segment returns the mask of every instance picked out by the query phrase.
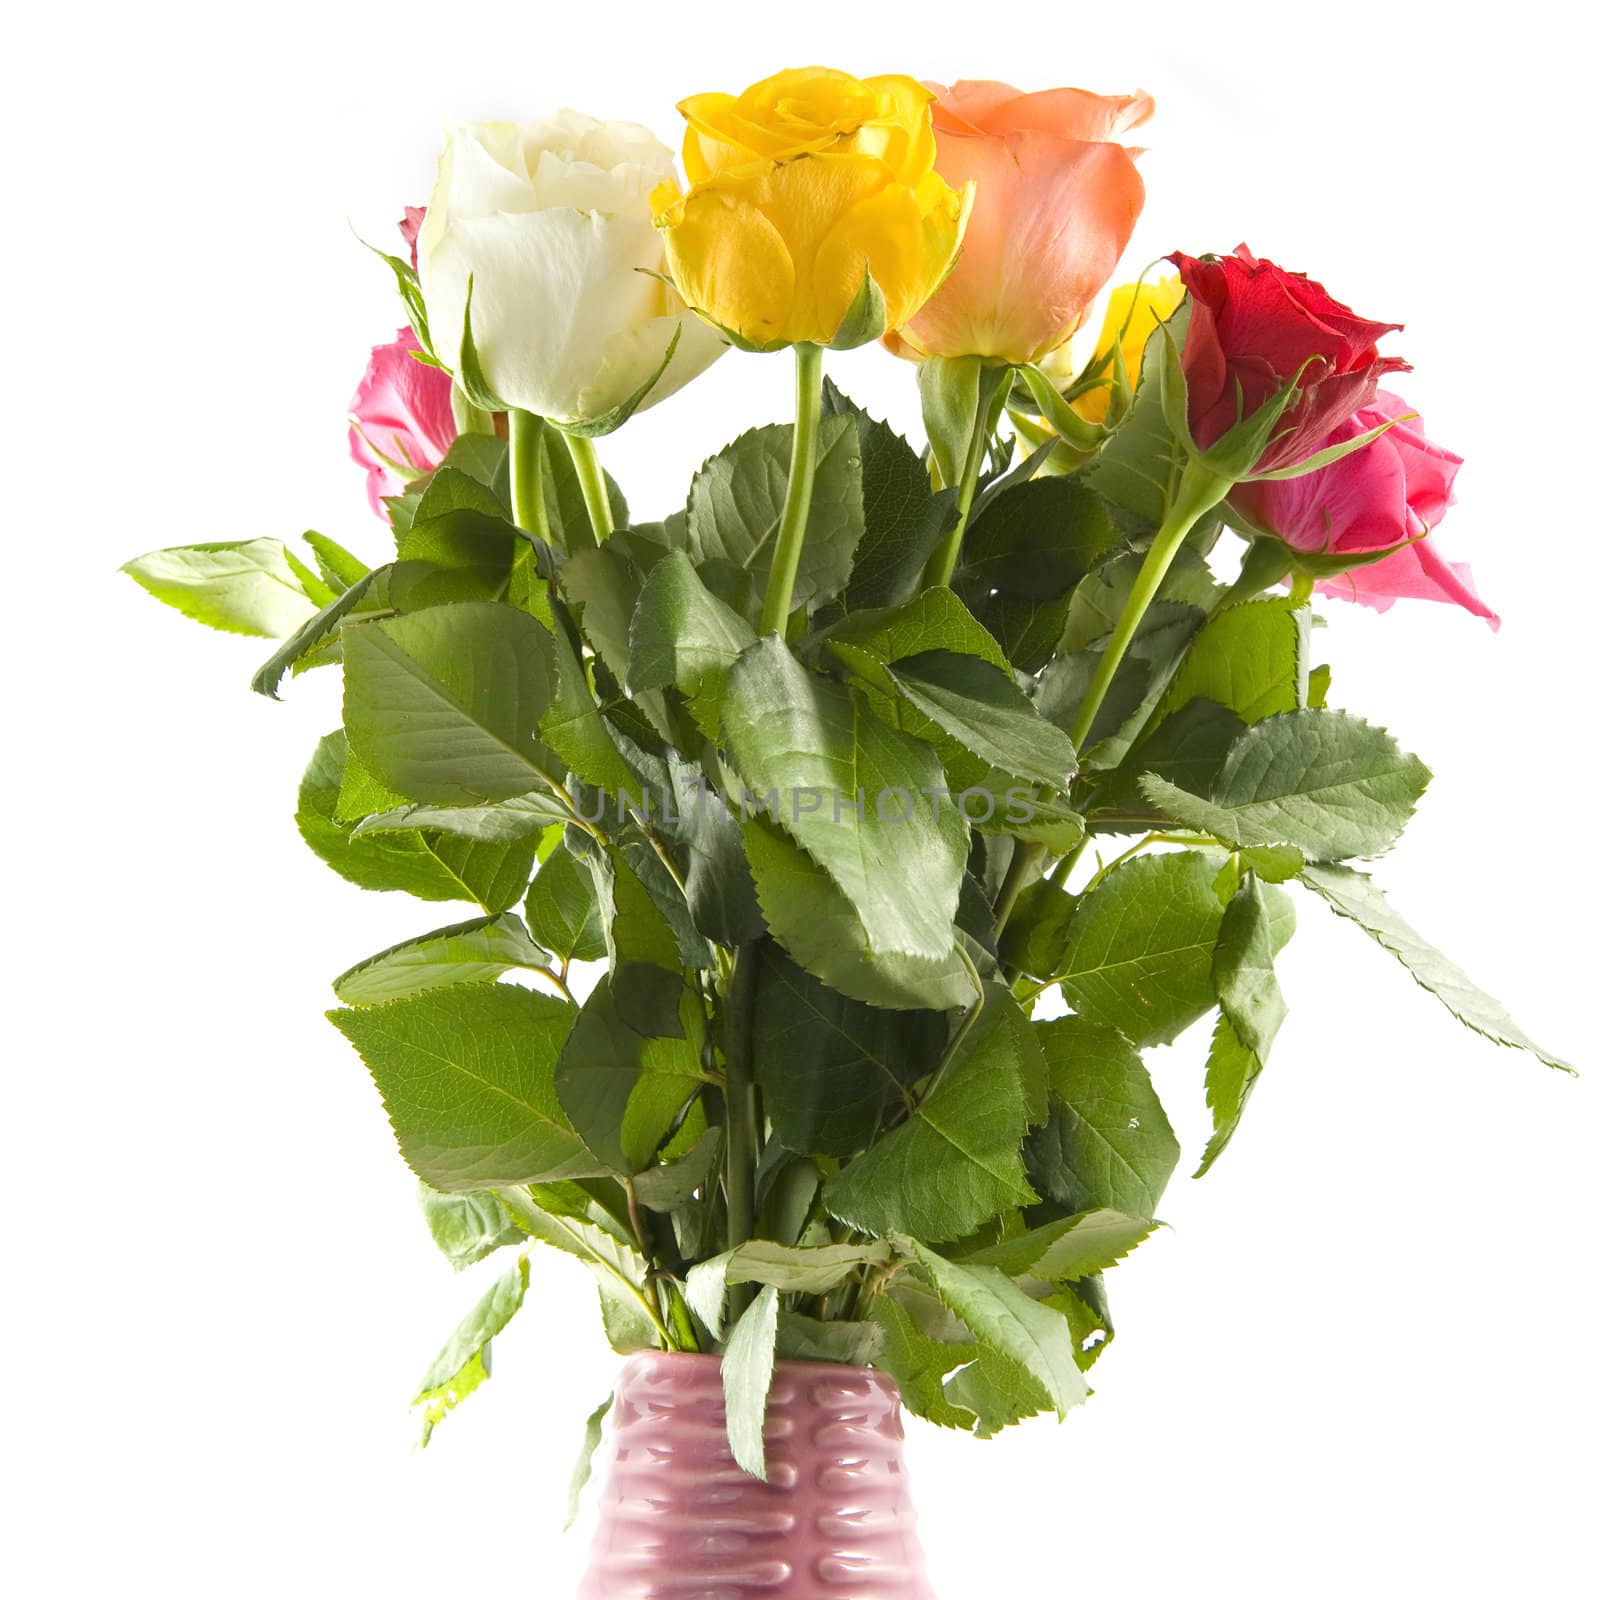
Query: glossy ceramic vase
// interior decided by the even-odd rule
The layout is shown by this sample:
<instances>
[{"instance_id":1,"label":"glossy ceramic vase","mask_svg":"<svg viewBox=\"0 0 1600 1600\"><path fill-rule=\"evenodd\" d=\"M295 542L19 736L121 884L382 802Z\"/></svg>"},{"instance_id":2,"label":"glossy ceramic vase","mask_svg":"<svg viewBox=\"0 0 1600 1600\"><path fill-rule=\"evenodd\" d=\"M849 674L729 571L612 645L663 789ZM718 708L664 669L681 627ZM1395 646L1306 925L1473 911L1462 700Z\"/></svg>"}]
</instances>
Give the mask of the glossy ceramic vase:
<instances>
[{"instance_id":1,"label":"glossy ceramic vase","mask_svg":"<svg viewBox=\"0 0 1600 1600\"><path fill-rule=\"evenodd\" d=\"M905 1473L899 1392L892 1379L877 1370L806 1362L779 1362L770 1392L766 1426L767 1483L751 1478L736 1465L726 1443L719 1361L712 1356L644 1352L627 1359L608 1421L608 1449L599 1502L599 1522L579 1600L931 1600Z\"/></svg>"}]
</instances>

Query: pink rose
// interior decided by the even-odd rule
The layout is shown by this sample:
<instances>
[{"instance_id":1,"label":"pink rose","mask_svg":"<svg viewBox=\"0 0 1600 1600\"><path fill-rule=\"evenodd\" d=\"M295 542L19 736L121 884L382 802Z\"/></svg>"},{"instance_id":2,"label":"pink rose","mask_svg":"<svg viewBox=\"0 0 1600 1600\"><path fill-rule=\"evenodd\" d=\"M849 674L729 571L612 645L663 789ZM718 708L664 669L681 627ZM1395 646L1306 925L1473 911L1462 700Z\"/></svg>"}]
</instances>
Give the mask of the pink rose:
<instances>
[{"instance_id":1,"label":"pink rose","mask_svg":"<svg viewBox=\"0 0 1600 1600\"><path fill-rule=\"evenodd\" d=\"M365 373L349 406L352 423L349 434L351 457L368 471L368 498L375 512L384 516L383 497L403 492L409 473L426 473L438 466L457 433L451 402L451 377L441 370L418 362L410 353L421 348L412 330L405 327L390 344L374 347Z\"/></svg>"},{"instance_id":2,"label":"pink rose","mask_svg":"<svg viewBox=\"0 0 1600 1600\"><path fill-rule=\"evenodd\" d=\"M1478 597L1468 565L1446 562L1436 551L1436 529L1453 499L1452 486L1462 458L1428 440L1419 416L1407 421L1398 421L1375 440L1329 466L1294 479L1238 484L1229 498L1251 523L1299 551L1345 558L1417 540L1371 564L1356 566L1317 582L1318 591L1386 610L1400 597L1455 603L1499 628L1500 618ZM1370 404L1339 424L1316 447L1320 449L1344 442L1387 421L1407 415L1412 409L1394 394L1379 390Z\"/></svg>"},{"instance_id":3,"label":"pink rose","mask_svg":"<svg viewBox=\"0 0 1600 1600\"><path fill-rule=\"evenodd\" d=\"M415 270L418 264L418 236L427 213L427 207L406 206L398 227L404 241L408 247L410 263Z\"/></svg>"},{"instance_id":4,"label":"pink rose","mask_svg":"<svg viewBox=\"0 0 1600 1600\"><path fill-rule=\"evenodd\" d=\"M1145 188L1134 164L1137 151L1124 146L1120 137L1150 117L1154 103L1146 93L1109 97L1067 87L1027 94L999 82L967 81L947 88L931 83L938 172L954 189L975 180L976 196L960 256L945 282L912 321L884 341L897 353L916 357L977 355L1017 362L1035 361L1071 337L1114 270L1142 208Z\"/></svg>"}]
</instances>

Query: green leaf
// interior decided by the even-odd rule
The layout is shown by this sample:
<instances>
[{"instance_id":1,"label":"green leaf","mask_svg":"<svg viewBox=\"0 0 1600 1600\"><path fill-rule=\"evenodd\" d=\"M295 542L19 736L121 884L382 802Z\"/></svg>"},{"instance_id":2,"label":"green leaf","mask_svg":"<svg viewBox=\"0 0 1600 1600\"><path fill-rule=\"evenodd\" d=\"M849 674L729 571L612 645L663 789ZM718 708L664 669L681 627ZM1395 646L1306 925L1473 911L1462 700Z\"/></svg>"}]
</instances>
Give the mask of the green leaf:
<instances>
[{"instance_id":1,"label":"green leaf","mask_svg":"<svg viewBox=\"0 0 1600 1600\"><path fill-rule=\"evenodd\" d=\"M1052 980L1064 965L1071 920L1079 898L1045 878L1036 881L1023 890L1003 933L1000 950L1002 959L1017 970L1044 982Z\"/></svg>"},{"instance_id":2,"label":"green leaf","mask_svg":"<svg viewBox=\"0 0 1600 1600\"><path fill-rule=\"evenodd\" d=\"M880 1138L826 1182L823 1198L831 1215L860 1231L876 1235L902 1232L931 1241L961 1238L1009 1208L1031 1204L1038 1198L1026 1180L1020 1153L1029 1118L1020 1055L1007 1015L1005 991L991 985L982 1012L938 1086L905 1121Z\"/></svg>"},{"instance_id":3,"label":"green leaf","mask_svg":"<svg viewBox=\"0 0 1600 1600\"><path fill-rule=\"evenodd\" d=\"M870 1006L838 993L795 964L775 946L767 942L760 947L752 1050L764 1107L776 1141L798 1153L847 1156L869 1144L890 1108L909 1106L909 1086L931 1070L946 1037L945 1019L940 1011L893 1011Z\"/></svg>"},{"instance_id":4,"label":"green leaf","mask_svg":"<svg viewBox=\"0 0 1600 1600\"><path fill-rule=\"evenodd\" d=\"M501 515L509 517L511 513L509 478L509 440L496 434L469 431L458 434L447 449L441 465L465 474L490 490Z\"/></svg>"},{"instance_id":5,"label":"green leaf","mask_svg":"<svg viewBox=\"0 0 1600 1600\"><path fill-rule=\"evenodd\" d=\"M510 512L505 490L494 486L507 457L504 449L487 458L480 454L481 447L470 447L472 456L462 454L462 439L484 438L480 435L464 435L453 444L450 453L423 485L414 512L413 524L398 546L404 554L409 538L415 538L426 524L456 512L473 512L489 523L502 525L507 537L515 537L515 529L507 522Z\"/></svg>"},{"instance_id":6,"label":"green leaf","mask_svg":"<svg viewBox=\"0 0 1600 1600\"><path fill-rule=\"evenodd\" d=\"M609 539L598 547L579 550L564 561L559 572L561 593L580 621L582 635L619 684L628 681L630 673L630 627L646 574Z\"/></svg>"},{"instance_id":7,"label":"green leaf","mask_svg":"<svg viewBox=\"0 0 1600 1600\"><path fill-rule=\"evenodd\" d=\"M1500 1044L1529 1051L1549 1066L1571 1072L1570 1064L1537 1045L1515 1022L1500 1003L1477 988L1461 970L1419 936L1391 907L1380 888L1366 875L1344 867L1307 866L1300 879L1342 916L1354 921L1403 964L1421 986L1431 992L1467 1027Z\"/></svg>"},{"instance_id":8,"label":"green leaf","mask_svg":"<svg viewBox=\"0 0 1600 1600\"><path fill-rule=\"evenodd\" d=\"M1076 1012L1119 1030L1136 1045L1169 1042L1214 1005L1210 967L1223 912L1212 888L1217 862L1197 852L1185 851L1135 858L1116 867L1080 898L1068 928L1068 946L1060 985Z\"/></svg>"},{"instance_id":9,"label":"green leaf","mask_svg":"<svg viewBox=\"0 0 1600 1600\"><path fill-rule=\"evenodd\" d=\"M370 575L371 569L334 540L314 530L307 530L303 537L312 550L323 577L338 594Z\"/></svg>"},{"instance_id":10,"label":"green leaf","mask_svg":"<svg viewBox=\"0 0 1600 1600\"><path fill-rule=\"evenodd\" d=\"M489 981L514 968L535 968L545 966L549 956L530 940L520 919L506 912L495 916L466 921L406 940L353 966L333 982L334 993L347 1005L371 1006L452 984Z\"/></svg>"},{"instance_id":11,"label":"green leaf","mask_svg":"<svg viewBox=\"0 0 1600 1600\"><path fill-rule=\"evenodd\" d=\"M990 1348L982 1348L972 1362L953 1375L945 1384L946 1397L954 1404L973 1413L972 1433L981 1440L993 1437L1004 1428L1050 1409L1049 1396L1020 1364Z\"/></svg>"},{"instance_id":12,"label":"green leaf","mask_svg":"<svg viewBox=\"0 0 1600 1600\"><path fill-rule=\"evenodd\" d=\"M389 583L396 569L385 566L357 580L294 631L250 679L253 691L275 700L284 674L292 669L296 673L337 657L339 651L338 634L345 618L376 610L389 615Z\"/></svg>"},{"instance_id":13,"label":"green leaf","mask_svg":"<svg viewBox=\"0 0 1600 1600\"><path fill-rule=\"evenodd\" d=\"M1011 668L1000 646L951 589L934 586L905 603L881 609L859 611L829 628L822 637L836 656L859 673L863 656L887 666L904 658L938 650L973 656L1009 674ZM892 691L892 681L882 674L861 673L886 693Z\"/></svg>"},{"instance_id":14,"label":"green leaf","mask_svg":"<svg viewBox=\"0 0 1600 1600\"><path fill-rule=\"evenodd\" d=\"M437 990L370 1009L333 1011L328 1016L360 1053L378 1087L403 1155L415 1173L437 1190L451 1192L598 1174L604 1170L576 1136L557 1102L554 1082L557 1056L576 1015L567 1003L509 985L477 984Z\"/></svg>"},{"instance_id":15,"label":"green leaf","mask_svg":"<svg viewBox=\"0 0 1600 1600\"><path fill-rule=\"evenodd\" d=\"M1199 1178L1206 1174L1230 1142L1262 1066L1261 1060L1239 1037L1225 1011L1218 1013L1205 1066L1206 1101L1212 1115L1213 1130L1200 1163L1193 1176Z\"/></svg>"},{"instance_id":16,"label":"green leaf","mask_svg":"<svg viewBox=\"0 0 1600 1600\"><path fill-rule=\"evenodd\" d=\"M746 1473L765 1482L767 1477L764 1434L767 1397L773 1376L778 1313L778 1291L770 1286L762 1289L734 1326L721 1360L728 1441L735 1460Z\"/></svg>"},{"instance_id":17,"label":"green leaf","mask_svg":"<svg viewBox=\"0 0 1600 1600\"><path fill-rule=\"evenodd\" d=\"M606 956L606 943L592 871L565 848L557 848L542 864L528 892L524 912L531 936L562 960L595 961Z\"/></svg>"},{"instance_id":18,"label":"green leaf","mask_svg":"<svg viewBox=\"0 0 1600 1600\"><path fill-rule=\"evenodd\" d=\"M421 1443L426 1446L437 1423L490 1376L490 1344L522 1306L528 1282L529 1264L525 1255L500 1278L460 1324L425 1373L412 1404L423 1411Z\"/></svg>"},{"instance_id":19,"label":"green leaf","mask_svg":"<svg viewBox=\"0 0 1600 1600\"><path fill-rule=\"evenodd\" d=\"M508 1187L498 1196L521 1228L529 1236L578 1259L589 1269L599 1289L608 1338L618 1353L661 1346L647 1288L648 1264L634 1247L625 1229L577 1184L557 1183L536 1185L530 1190Z\"/></svg>"},{"instance_id":20,"label":"green leaf","mask_svg":"<svg viewBox=\"0 0 1600 1600\"><path fill-rule=\"evenodd\" d=\"M154 597L192 619L218 630L271 638L292 634L316 613L321 602L313 602L293 568L282 540L262 538L245 541L212 543L154 551L125 563L120 569Z\"/></svg>"},{"instance_id":21,"label":"green leaf","mask_svg":"<svg viewBox=\"0 0 1600 1600\"><path fill-rule=\"evenodd\" d=\"M1225 911L1213 959L1213 973L1218 1001L1242 1041L1264 1062L1287 1011L1274 971L1271 914L1261 885L1252 876L1247 877Z\"/></svg>"},{"instance_id":22,"label":"green leaf","mask_svg":"<svg viewBox=\"0 0 1600 1600\"><path fill-rule=\"evenodd\" d=\"M450 804L502 800L547 784L552 758L536 743L532 732L552 698L553 646L551 636L532 618L511 607L484 602L442 606L410 616L349 626L344 630L345 722L352 748L379 781L409 799Z\"/></svg>"},{"instance_id":23,"label":"green leaf","mask_svg":"<svg viewBox=\"0 0 1600 1600\"><path fill-rule=\"evenodd\" d=\"M697 722L710 739L718 737L720 704L726 675L741 653L756 640L749 622L707 590L687 556L675 550L662 558L650 573L639 596L630 634L629 688L637 692L673 685L686 697Z\"/></svg>"},{"instance_id":24,"label":"green leaf","mask_svg":"<svg viewBox=\"0 0 1600 1600\"><path fill-rule=\"evenodd\" d=\"M763 593L770 571L785 497L792 444L792 424L752 429L704 465L691 485L687 515L688 551L698 569L713 561L747 576L753 594ZM824 417L818 431L812 502L793 595L795 607L808 606L838 594L850 576L852 558L864 532L861 455L856 427L848 416Z\"/></svg>"},{"instance_id":25,"label":"green leaf","mask_svg":"<svg viewBox=\"0 0 1600 1600\"><path fill-rule=\"evenodd\" d=\"M602 977L584 1004L562 1050L554 1081L564 1110L591 1150L614 1172L635 1173L647 1166L684 1106L703 1082L699 1051L704 1022L697 999L678 973L653 968L671 982L637 991L638 1003L631 1005L626 965Z\"/></svg>"},{"instance_id":26,"label":"green leaf","mask_svg":"<svg viewBox=\"0 0 1600 1600\"><path fill-rule=\"evenodd\" d=\"M971 1411L952 1402L945 1391L944 1376L952 1369L972 1362L980 1351L962 1328L959 1339L941 1340L926 1332L903 1301L904 1290L898 1284L872 1301L868 1315L873 1323L882 1330L883 1344L873 1363L894 1376L907 1410L937 1425L970 1431L976 1419Z\"/></svg>"},{"instance_id":27,"label":"green leaf","mask_svg":"<svg viewBox=\"0 0 1600 1600\"><path fill-rule=\"evenodd\" d=\"M1274 943L1270 909L1263 888L1253 875L1246 876L1226 909L1214 957L1213 971L1220 1012L1206 1066L1206 1099L1213 1116L1213 1132L1195 1176L1203 1176L1228 1145L1287 1010L1273 970Z\"/></svg>"},{"instance_id":28,"label":"green leaf","mask_svg":"<svg viewBox=\"0 0 1600 1600\"><path fill-rule=\"evenodd\" d=\"M1008 658L1021 672L1038 672L1050 658L1066 624L1072 591L1079 581L1123 545L1103 501L1076 476L1032 479L998 497L971 525L965 537L957 589L978 620L994 634Z\"/></svg>"},{"instance_id":29,"label":"green leaf","mask_svg":"<svg viewBox=\"0 0 1600 1600\"><path fill-rule=\"evenodd\" d=\"M1312 611L1283 596L1230 607L1213 615L1199 631L1173 678L1152 721L1158 722L1200 696L1227 708L1248 724L1266 717L1303 708L1307 702Z\"/></svg>"},{"instance_id":30,"label":"green leaf","mask_svg":"<svg viewBox=\"0 0 1600 1600\"><path fill-rule=\"evenodd\" d=\"M887 727L846 690L804 669L779 639L767 637L748 648L728 675L723 708L723 735L738 775L761 796L776 795L779 823L828 872L858 914L871 951L940 960L947 955L967 849L966 826L948 804L936 813L929 792L944 787L937 759L926 745Z\"/></svg>"},{"instance_id":31,"label":"green leaf","mask_svg":"<svg viewBox=\"0 0 1600 1600\"><path fill-rule=\"evenodd\" d=\"M1189 318L1189 307L1186 301L1163 328L1157 328L1146 343L1134 405L1084 475L1096 491L1152 529L1160 524L1174 498L1186 453L1168 423L1163 404L1163 388L1169 377L1169 368L1176 368Z\"/></svg>"},{"instance_id":32,"label":"green leaf","mask_svg":"<svg viewBox=\"0 0 1600 1600\"><path fill-rule=\"evenodd\" d=\"M848 415L854 420L861 460L864 532L856 548L850 578L842 598L846 611L899 605L914 599L924 566L955 518L955 493L934 494L921 455L886 423L869 417L824 379L824 415Z\"/></svg>"},{"instance_id":33,"label":"green leaf","mask_svg":"<svg viewBox=\"0 0 1600 1600\"><path fill-rule=\"evenodd\" d=\"M863 919L828 873L781 829L752 814L743 823L743 839L762 915L773 936L799 965L835 990L871 1005L897 1010L948 1009L969 1002L973 992L968 970L954 948L935 961L872 950Z\"/></svg>"},{"instance_id":34,"label":"green leaf","mask_svg":"<svg viewBox=\"0 0 1600 1600\"><path fill-rule=\"evenodd\" d=\"M734 1284L758 1282L784 1293L822 1294L853 1278L863 1266L884 1265L895 1254L889 1244L878 1242L857 1245L787 1246L758 1238L692 1267L685 1282L685 1300L715 1339L721 1339L727 1288Z\"/></svg>"},{"instance_id":35,"label":"green leaf","mask_svg":"<svg viewBox=\"0 0 1600 1600\"><path fill-rule=\"evenodd\" d=\"M874 1322L833 1319L823 1321L792 1312L780 1311L776 1341L776 1354L781 1360L824 1362L854 1366L877 1365L885 1340L883 1328Z\"/></svg>"},{"instance_id":36,"label":"green leaf","mask_svg":"<svg viewBox=\"0 0 1600 1600\"><path fill-rule=\"evenodd\" d=\"M946 1259L914 1240L907 1240L905 1249L917 1259L942 1302L985 1344L1015 1363L1043 1388L1059 1418L1086 1399L1089 1392L1076 1362L1070 1326L1061 1314L1037 1303L994 1267L960 1265Z\"/></svg>"},{"instance_id":37,"label":"green leaf","mask_svg":"<svg viewBox=\"0 0 1600 1600\"><path fill-rule=\"evenodd\" d=\"M1101 1272L1122 1259L1155 1230L1157 1224L1149 1217L1131 1217L1110 1208L1097 1208L1059 1218L1002 1241L961 1256L963 1266L993 1266L1013 1279L1030 1279L1045 1284L1063 1284Z\"/></svg>"},{"instance_id":38,"label":"green leaf","mask_svg":"<svg viewBox=\"0 0 1600 1600\"><path fill-rule=\"evenodd\" d=\"M1140 778L1151 773L1193 793L1206 793L1218 775L1231 747L1247 726L1236 713L1206 698L1191 699L1136 742L1115 772L1094 790L1089 816L1101 831L1142 832L1154 821L1150 805L1140 787Z\"/></svg>"},{"instance_id":39,"label":"green leaf","mask_svg":"<svg viewBox=\"0 0 1600 1600\"><path fill-rule=\"evenodd\" d=\"M760 938L765 930L739 828L720 796L709 786L700 768L681 759L669 748L665 765L666 786L675 818L663 830L688 860L683 872L683 897L693 926L703 937L731 948Z\"/></svg>"},{"instance_id":40,"label":"green leaf","mask_svg":"<svg viewBox=\"0 0 1600 1600\"><path fill-rule=\"evenodd\" d=\"M1051 1114L1046 1126L1029 1136L1028 1174L1047 1198L1074 1214L1106 1208L1132 1218L1152 1218L1179 1156L1178 1143L1137 1051L1114 1030L1076 1016L1034 1025L1049 1064Z\"/></svg>"},{"instance_id":41,"label":"green leaf","mask_svg":"<svg viewBox=\"0 0 1600 1600\"><path fill-rule=\"evenodd\" d=\"M555 672L555 692L537 727L543 740L582 782L619 796L639 790L639 776L621 752L616 733L601 714L590 686L576 633L569 632L569 622L564 607L553 615L554 628L552 637Z\"/></svg>"},{"instance_id":42,"label":"green leaf","mask_svg":"<svg viewBox=\"0 0 1600 1600\"><path fill-rule=\"evenodd\" d=\"M419 832L413 825L440 820L418 807L397 822L395 812L348 828L346 810L358 816L366 803L387 804L391 798L349 755L342 731L322 740L301 784L297 820L303 837L316 854L346 878L369 890L402 890L425 900L475 900L491 916L509 909L523 893L539 842L537 838L502 843L447 836L435 826Z\"/></svg>"},{"instance_id":43,"label":"green leaf","mask_svg":"<svg viewBox=\"0 0 1600 1600\"><path fill-rule=\"evenodd\" d=\"M608 1395L586 1419L582 1445L570 1479L566 1516L562 1526L564 1532L569 1531L575 1522L580 1508L582 1494L592 1474L593 1459L602 1439L604 1421L614 1402L615 1395Z\"/></svg>"},{"instance_id":44,"label":"green leaf","mask_svg":"<svg viewBox=\"0 0 1600 1600\"><path fill-rule=\"evenodd\" d=\"M1068 736L1042 717L1009 674L973 656L933 651L900 660L890 669L896 684L909 703L972 753L1002 773L1045 785L1048 789L1064 790L1076 769L1076 756Z\"/></svg>"},{"instance_id":45,"label":"green leaf","mask_svg":"<svg viewBox=\"0 0 1600 1600\"><path fill-rule=\"evenodd\" d=\"M447 806L410 803L363 816L352 829L352 838L364 839L374 834L422 830L483 844L507 844L531 838L541 839L549 829L567 824L572 811L550 793L537 791L481 806Z\"/></svg>"},{"instance_id":46,"label":"green leaf","mask_svg":"<svg viewBox=\"0 0 1600 1600\"><path fill-rule=\"evenodd\" d=\"M419 1182L419 1202L433 1242L457 1272L505 1246L522 1241L526 1236L497 1197L488 1191L470 1191L447 1195Z\"/></svg>"},{"instance_id":47,"label":"green leaf","mask_svg":"<svg viewBox=\"0 0 1600 1600\"><path fill-rule=\"evenodd\" d=\"M674 1160L643 1169L632 1180L635 1194L642 1205L657 1212L670 1212L688 1204L711 1187L720 1164L723 1136L719 1127L705 1129L683 1155Z\"/></svg>"},{"instance_id":48,"label":"green leaf","mask_svg":"<svg viewBox=\"0 0 1600 1600\"><path fill-rule=\"evenodd\" d=\"M1140 784L1151 803L1176 821L1235 846L1294 845L1313 860L1380 855L1398 838L1432 775L1419 759L1404 752L1386 732L1343 712L1308 709L1270 717L1245 731L1232 747L1206 801L1153 776Z\"/></svg>"},{"instance_id":49,"label":"green leaf","mask_svg":"<svg viewBox=\"0 0 1600 1600\"><path fill-rule=\"evenodd\" d=\"M406 892L429 902L471 898L455 875L429 850L421 834L410 832L357 838L335 815L346 766L347 746L343 731L326 735L317 746L299 787L295 821L306 844L327 864L347 880L369 890Z\"/></svg>"}]
</instances>

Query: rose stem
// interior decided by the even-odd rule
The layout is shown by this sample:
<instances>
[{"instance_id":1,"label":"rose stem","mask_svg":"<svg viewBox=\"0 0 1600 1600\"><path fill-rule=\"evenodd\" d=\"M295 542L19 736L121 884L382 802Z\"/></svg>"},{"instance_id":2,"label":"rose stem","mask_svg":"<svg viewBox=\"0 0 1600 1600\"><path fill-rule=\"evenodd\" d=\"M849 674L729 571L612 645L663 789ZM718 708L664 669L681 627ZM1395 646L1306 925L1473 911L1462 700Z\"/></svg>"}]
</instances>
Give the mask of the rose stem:
<instances>
[{"instance_id":1,"label":"rose stem","mask_svg":"<svg viewBox=\"0 0 1600 1600\"><path fill-rule=\"evenodd\" d=\"M567 434L566 443L576 471L592 530L594 544L602 543L614 530L610 501L604 473L591 440Z\"/></svg>"},{"instance_id":2,"label":"rose stem","mask_svg":"<svg viewBox=\"0 0 1600 1600\"><path fill-rule=\"evenodd\" d=\"M1192 459L1183 470L1175 496L1145 556L1125 606L1105 648L1071 731L1073 747L1083 751L1112 681L1141 622L1187 535L1205 512L1218 503L1232 487L1232 482ZM1044 854L1044 846L1030 843L1017 846L995 905L996 934L1003 930L1020 894Z\"/></svg>"},{"instance_id":3,"label":"rose stem","mask_svg":"<svg viewBox=\"0 0 1600 1600\"><path fill-rule=\"evenodd\" d=\"M795 378L796 412L788 484L773 562L764 598L760 622L761 634L785 632L811 505L821 404L822 347L805 343L795 345Z\"/></svg>"},{"instance_id":4,"label":"rose stem","mask_svg":"<svg viewBox=\"0 0 1600 1600\"><path fill-rule=\"evenodd\" d=\"M511 490L513 520L520 529L548 543L550 535L543 485L543 460L542 449L545 419L523 410L513 409L509 413L509 439Z\"/></svg>"}]
</instances>

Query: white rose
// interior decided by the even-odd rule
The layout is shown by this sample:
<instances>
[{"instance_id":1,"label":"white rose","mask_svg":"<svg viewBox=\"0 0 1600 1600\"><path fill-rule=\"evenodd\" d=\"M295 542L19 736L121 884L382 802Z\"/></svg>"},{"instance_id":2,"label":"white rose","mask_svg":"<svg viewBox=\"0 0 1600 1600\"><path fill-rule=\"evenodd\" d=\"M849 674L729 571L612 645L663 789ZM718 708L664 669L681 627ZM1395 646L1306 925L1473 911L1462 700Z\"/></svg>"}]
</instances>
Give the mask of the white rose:
<instances>
[{"instance_id":1,"label":"white rose","mask_svg":"<svg viewBox=\"0 0 1600 1600\"><path fill-rule=\"evenodd\" d=\"M451 129L418 241L418 265L435 353L452 369L458 369L469 276L472 281L472 336L487 385L507 404L567 424L601 417L634 395L659 368L676 333L680 339L670 362L641 405L664 399L706 368L726 347L719 335L690 312L665 280L664 246L651 218L650 190L674 176L673 154L644 127L563 111L533 124L464 124Z\"/></svg>"}]
</instances>

